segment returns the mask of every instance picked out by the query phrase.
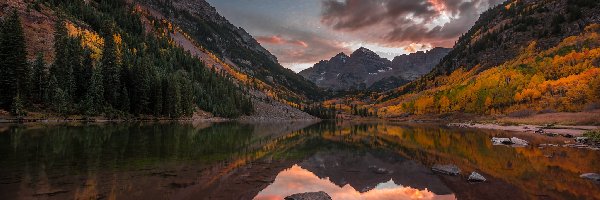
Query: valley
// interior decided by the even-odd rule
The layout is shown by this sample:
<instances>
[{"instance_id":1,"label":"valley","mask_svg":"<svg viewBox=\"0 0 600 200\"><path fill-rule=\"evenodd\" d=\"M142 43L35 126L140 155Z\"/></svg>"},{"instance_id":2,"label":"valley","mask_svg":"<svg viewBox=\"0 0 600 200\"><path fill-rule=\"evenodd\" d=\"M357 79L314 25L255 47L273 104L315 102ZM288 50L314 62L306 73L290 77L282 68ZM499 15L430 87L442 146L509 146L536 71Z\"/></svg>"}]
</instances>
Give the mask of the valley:
<instances>
[{"instance_id":1,"label":"valley","mask_svg":"<svg viewBox=\"0 0 600 200\"><path fill-rule=\"evenodd\" d=\"M600 2L596 0L305 0L0 0L0 157L0 199L316 199L320 200L411 199L599 199L600 177L600 40Z\"/></svg>"}]
</instances>

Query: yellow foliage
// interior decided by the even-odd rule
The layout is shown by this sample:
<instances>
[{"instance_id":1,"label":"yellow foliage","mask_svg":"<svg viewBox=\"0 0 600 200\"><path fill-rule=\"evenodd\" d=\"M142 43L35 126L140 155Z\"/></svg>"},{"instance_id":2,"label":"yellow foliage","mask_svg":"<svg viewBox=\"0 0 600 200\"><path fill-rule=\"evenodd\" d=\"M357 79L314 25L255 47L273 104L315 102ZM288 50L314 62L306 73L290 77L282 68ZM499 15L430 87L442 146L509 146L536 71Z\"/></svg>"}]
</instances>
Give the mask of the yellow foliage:
<instances>
[{"instance_id":1,"label":"yellow foliage","mask_svg":"<svg viewBox=\"0 0 600 200\"><path fill-rule=\"evenodd\" d=\"M511 112L522 109L532 109L536 110L549 109L554 109L558 111L580 111L589 103L600 103L600 69L596 66L600 57L600 35L596 32L600 31L600 25L594 24L587 27L585 32L580 35L568 37L556 46L543 51L537 51L535 41L530 43L519 56L500 65L480 72L478 66L469 71L459 68L447 76L440 76L426 83L431 88L421 92L403 95L387 102L394 102L394 104L384 103L375 106L382 108L385 116L394 116L401 113L408 112L419 114L459 111L491 114ZM440 97L436 102L434 97Z\"/></svg>"},{"instance_id":2,"label":"yellow foliage","mask_svg":"<svg viewBox=\"0 0 600 200\"><path fill-rule=\"evenodd\" d=\"M67 30L70 37L78 37L81 39L81 43L82 47L87 48L92 52L91 56L94 60L98 60L102 55L102 49L104 45L104 39L98 34L89 30L80 28L75 26L73 23L67 22L66 25Z\"/></svg>"},{"instance_id":3,"label":"yellow foliage","mask_svg":"<svg viewBox=\"0 0 600 200\"><path fill-rule=\"evenodd\" d=\"M445 113L451 111L450 104L451 106L451 103L449 99L445 96L442 96L439 101L439 105L440 107L439 112L441 113Z\"/></svg>"}]
</instances>

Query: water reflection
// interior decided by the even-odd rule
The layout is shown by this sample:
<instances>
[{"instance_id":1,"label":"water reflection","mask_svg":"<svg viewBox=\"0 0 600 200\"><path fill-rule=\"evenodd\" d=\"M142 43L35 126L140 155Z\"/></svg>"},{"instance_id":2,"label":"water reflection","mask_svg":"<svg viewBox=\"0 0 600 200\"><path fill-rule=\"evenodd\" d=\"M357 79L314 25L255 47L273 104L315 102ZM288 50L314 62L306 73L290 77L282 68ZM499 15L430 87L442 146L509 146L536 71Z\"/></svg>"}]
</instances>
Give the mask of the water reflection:
<instances>
[{"instance_id":1,"label":"water reflection","mask_svg":"<svg viewBox=\"0 0 600 200\"><path fill-rule=\"evenodd\" d=\"M581 149L553 148L538 149L536 143L562 143L562 139L523 135L518 136L532 142L531 146L520 148L493 146L489 139L493 136L512 136L505 132L460 129L428 124L400 124L379 122L367 123L330 123L287 122L251 124L245 123L192 124L182 123L143 123L121 124L8 126L0 127L0 199L240 199L280 199L289 194L310 191L326 191L336 199L383 199L387 197L413 199L600 199L599 185L580 178L579 173L600 172L600 152ZM465 175L457 177L441 176L430 172L430 166L437 163L458 165L466 173L477 170L490 181L482 184L468 184Z\"/></svg>"}]
</instances>

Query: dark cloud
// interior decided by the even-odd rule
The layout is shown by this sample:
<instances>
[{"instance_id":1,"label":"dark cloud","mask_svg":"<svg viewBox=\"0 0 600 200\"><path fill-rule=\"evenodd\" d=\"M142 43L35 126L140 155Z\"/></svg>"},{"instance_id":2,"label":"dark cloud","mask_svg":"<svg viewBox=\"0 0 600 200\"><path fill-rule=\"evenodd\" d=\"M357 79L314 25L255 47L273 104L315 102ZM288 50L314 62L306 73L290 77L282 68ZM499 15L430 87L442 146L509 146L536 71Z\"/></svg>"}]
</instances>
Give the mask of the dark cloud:
<instances>
[{"instance_id":1,"label":"dark cloud","mask_svg":"<svg viewBox=\"0 0 600 200\"><path fill-rule=\"evenodd\" d=\"M368 41L390 46L403 46L414 43L426 43L438 46L451 46L459 35L467 31L477 20L480 12L500 2L502 0L367 0L324 0L321 22L331 27L335 30L355 34ZM437 21L442 17L450 18L442 24Z\"/></svg>"}]
</instances>

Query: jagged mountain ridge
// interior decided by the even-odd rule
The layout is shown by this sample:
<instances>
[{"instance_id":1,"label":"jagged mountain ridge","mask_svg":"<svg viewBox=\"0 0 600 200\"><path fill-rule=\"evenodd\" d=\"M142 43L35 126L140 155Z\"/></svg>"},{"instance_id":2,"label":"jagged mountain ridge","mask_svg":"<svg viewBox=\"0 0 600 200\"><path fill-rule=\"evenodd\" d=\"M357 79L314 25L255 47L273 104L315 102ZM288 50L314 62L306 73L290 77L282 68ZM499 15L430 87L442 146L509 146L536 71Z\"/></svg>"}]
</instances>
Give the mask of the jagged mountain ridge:
<instances>
[{"instance_id":1,"label":"jagged mountain ridge","mask_svg":"<svg viewBox=\"0 0 600 200\"><path fill-rule=\"evenodd\" d=\"M343 53L337 55L328 60L321 61L310 68L304 70L298 73L321 87L334 90L351 90L355 89L362 90L366 89L375 90L385 90L397 87L404 83L414 80L427 73L437 64L440 59L448 53L451 49L443 48L435 48L426 52L421 51L405 55L397 56L391 61L381 57L367 48L361 47L354 52L349 56Z\"/></svg>"}]
</instances>

